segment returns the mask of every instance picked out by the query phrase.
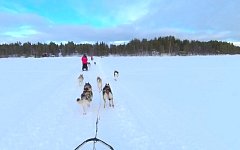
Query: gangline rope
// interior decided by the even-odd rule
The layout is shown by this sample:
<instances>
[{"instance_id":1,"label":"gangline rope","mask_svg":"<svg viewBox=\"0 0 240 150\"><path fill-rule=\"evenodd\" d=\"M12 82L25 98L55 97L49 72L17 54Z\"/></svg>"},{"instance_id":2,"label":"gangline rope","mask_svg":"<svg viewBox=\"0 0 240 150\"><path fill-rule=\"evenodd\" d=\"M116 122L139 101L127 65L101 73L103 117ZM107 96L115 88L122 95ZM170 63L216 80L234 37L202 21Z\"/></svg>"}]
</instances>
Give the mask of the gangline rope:
<instances>
[{"instance_id":1,"label":"gangline rope","mask_svg":"<svg viewBox=\"0 0 240 150\"><path fill-rule=\"evenodd\" d=\"M98 142L100 142L105 145L111 150L114 150L112 146L105 142L100 139L97 138L98 128L98 124L100 119L100 115L101 101L100 101L97 115L96 124L95 136L94 138L90 138L81 143L81 144L74 149L74 150L78 150L80 147L89 142L93 141L93 150L96 150L96 148L95 144ZM101 100L101 95L99 92L99 94Z\"/></svg>"}]
</instances>

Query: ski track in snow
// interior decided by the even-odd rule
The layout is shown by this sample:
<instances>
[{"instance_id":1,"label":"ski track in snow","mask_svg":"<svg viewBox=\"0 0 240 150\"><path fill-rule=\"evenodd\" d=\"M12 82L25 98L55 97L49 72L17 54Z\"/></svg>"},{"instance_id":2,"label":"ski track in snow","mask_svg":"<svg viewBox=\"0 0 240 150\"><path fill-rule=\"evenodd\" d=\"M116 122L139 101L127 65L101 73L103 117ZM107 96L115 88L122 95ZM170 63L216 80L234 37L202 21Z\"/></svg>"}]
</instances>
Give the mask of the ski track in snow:
<instances>
[{"instance_id":1,"label":"ski track in snow","mask_svg":"<svg viewBox=\"0 0 240 150\"><path fill-rule=\"evenodd\" d=\"M106 131L104 132L113 132L113 136L112 137L108 137L108 139L114 138L115 137L119 139L120 140L115 140L122 144L129 142L130 142L131 147L126 147L126 149L145 149L149 147L147 143L146 137L145 135L141 135L140 129L138 129L138 126L132 122L133 118L131 112L127 111L127 110L121 101L120 97L117 96L120 91L117 91L118 81L113 80L113 75L114 69L112 68L103 67L103 66L107 66L106 64L102 63L100 58L100 60L98 64L99 68L102 73L104 79L108 81L105 83L109 83L112 89L113 94L114 98L115 107L114 109L106 107L106 109L113 109L111 110L106 110L103 115L104 119L108 119L107 121L103 120L100 124L105 124L105 122L109 123L107 125L103 125L103 127L110 127L109 131L105 129ZM120 130L120 133L124 133L125 134L119 135L114 135L114 130ZM110 116L106 114L107 113L111 113ZM104 117L109 116L109 118ZM124 104L127 105L127 103ZM118 149L117 146L116 149ZM115 145L117 144L116 142Z\"/></svg>"},{"instance_id":2,"label":"ski track in snow","mask_svg":"<svg viewBox=\"0 0 240 150\"><path fill-rule=\"evenodd\" d=\"M130 143L126 149L137 149L142 150L150 148L150 139L137 124L134 124L134 117L132 113L126 108L127 102L120 102L120 97L117 97L118 93L121 95L120 91L117 91L117 87L119 82L113 79L113 74L114 68L107 68L107 65L103 63L101 58L96 59L97 65L90 68L88 72L84 74L90 82L93 86L94 94L94 101L101 101L97 103L101 106L99 113L100 120L99 121L99 138L103 135L103 139L107 139L111 143L111 139L118 138L115 140L120 142L118 143L114 143L115 149L119 149L116 145L121 145L125 143ZM112 89L114 97L115 108L109 108L108 103L104 110L103 105L102 92L97 95L95 83L97 85L96 79L98 75L103 79L103 87L107 83L109 83ZM104 132L112 132L111 137L104 136ZM89 114L93 111L91 107L88 111ZM125 133L121 135L117 135L120 129L120 133ZM94 113L97 115L96 109ZM114 134L117 129L118 132ZM125 96L128 97L128 95ZM97 106L94 107L97 108Z\"/></svg>"},{"instance_id":3,"label":"ski track in snow","mask_svg":"<svg viewBox=\"0 0 240 150\"><path fill-rule=\"evenodd\" d=\"M115 149L123 148L122 147L124 144L126 149L136 149L141 150L150 149L154 149L155 145L152 144L154 140L150 137L149 137L147 132L145 132L144 127L138 120L135 119L139 119L131 110L132 108L127 104L129 104L128 100L134 99L134 96L127 92L126 87L121 84L121 80L115 81L113 77L113 73L115 68L108 68L108 65L105 64L105 62L102 62L102 58L96 58L97 65L92 65L88 72L83 72L84 76L84 81L90 83L93 87L94 96L93 97L93 103L87 111L87 115L83 118L90 116L88 115L92 115L97 118L99 106L100 105L99 115L100 119L98 125L98 136L101 140L101 137L111 143L111 139L115 139L112 141L119 141L119 143L113 143ZM102 92L98 94L96 79L99 75L103 81L103 87L107 83L109 83L111 87L113 92L115 108L109 108L108 103L106 108L104 110L103 105ZM111 132L111 137L104 136L104 132ZM124 134L119 135L119 132ZM155 114L148 114L153 116ZM135 107L139 107L136 104ZM137 124L133 122L139 122ZM92 137L95 135L93 133ZM95 128L92 129L95 131Z\"/></svg>"}]
</instances>

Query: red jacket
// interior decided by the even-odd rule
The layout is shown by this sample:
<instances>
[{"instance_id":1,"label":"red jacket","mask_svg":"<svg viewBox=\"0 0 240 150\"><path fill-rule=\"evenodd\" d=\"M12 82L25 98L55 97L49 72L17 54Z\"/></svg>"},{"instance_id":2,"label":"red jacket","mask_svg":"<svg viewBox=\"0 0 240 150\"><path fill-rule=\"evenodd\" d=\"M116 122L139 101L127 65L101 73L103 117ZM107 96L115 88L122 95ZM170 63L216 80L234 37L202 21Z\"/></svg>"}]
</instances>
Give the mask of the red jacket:
<instances>
[{"instance_id":1,"label":"red jacket","mask_svg":"<svg viewBox=\"0 0 240 150\"><path fill-rule=\"evenodd\" d=\"M83 56L82 58L82 62L83 64L87 64L88 60L87 57Z\"/></svg>"}]
</instances>

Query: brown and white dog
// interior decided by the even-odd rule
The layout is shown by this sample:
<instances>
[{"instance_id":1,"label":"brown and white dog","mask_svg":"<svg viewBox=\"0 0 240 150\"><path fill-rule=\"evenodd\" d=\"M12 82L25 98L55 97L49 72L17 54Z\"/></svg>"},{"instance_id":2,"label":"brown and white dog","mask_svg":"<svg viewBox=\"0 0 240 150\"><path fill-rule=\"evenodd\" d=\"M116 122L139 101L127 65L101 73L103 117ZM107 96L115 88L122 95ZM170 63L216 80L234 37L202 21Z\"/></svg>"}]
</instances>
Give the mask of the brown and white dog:
<instances>
[{"instance_id":1,"label":"brown and white dog","mask_svg":"<svg viewBox=\"0 0 240 150\"><path fill-rule=\"evenodd\" d=\"M77 98L76 102L77 100L77 104L78 102L82 107L83 111L83 115L86 115L86 111L87 107L91 106L90 105L90 101L88 100L87 99L85 95L83 94L82 93L81 98Z\"/></svg>"},{"instance_id":2,"label":"brown and white dog","mask_svg":"<svg viewBox=\"0 0 240 150\"><path fill-rule=\"evenodd\" d=\"M119 76L119 72L115 70L114 73L114 80L116 81Z\"/></svg>"},{"instance_id":3,"label":"brown and white dog","mask_svg":"<svg viewBox=\"0 0 240 150\"><path fill-rule=\"evenodd\" d=\"M111 89L109 83L108 83L104 86L103 90L103 94L104 106L105 109L106 105L106 101L109 101L109 107L114 107L113 98L112 90Z\"/></svg>"},{"instance_id":4,"label":"brown and white dog","mask_svg":"<svg viewBox=\"0 0 240 150\"><path fill-rule=\"evenodd\" d=\"M81 98L77 98L77 102L82 106L83 110L83 113L85 116L86 112L87 107L90 107L90 104L92 100L93 96L92 90L92 86L88 83L85 83L83 93L81 94Z\"/></svg>"},{"instance_id":5,"label":"brown and white dog","mask_svg":"<svg viewBox=\"0 0 240 150\"><path fill-rule=\"evenodd\" d=\"M83 93L86 97L86 99L90 101L91 103L93 96L92 87L90 83L85 83Z\"/></svg>"},{"instance_id":6,"label":"brown and white dog","mask_svg":"<svg viewBox=\"0 0 240 150\"><path fill-rule=\"evenodd\" d=\"M84 80L83 74L80 74L78 78L79 83L80 87L83 83L83 79Z\"/></svg>"},{"instance_id":7,"label":"brown and white dog","mask_svg":"<svg viewBox=\"0 0 240 150\"><path fill-rule=\"evenodd\" d=\"M99 77L97 77L97 85L100 93L102 90L102 79Z\"/></svg>"}]
</instances>

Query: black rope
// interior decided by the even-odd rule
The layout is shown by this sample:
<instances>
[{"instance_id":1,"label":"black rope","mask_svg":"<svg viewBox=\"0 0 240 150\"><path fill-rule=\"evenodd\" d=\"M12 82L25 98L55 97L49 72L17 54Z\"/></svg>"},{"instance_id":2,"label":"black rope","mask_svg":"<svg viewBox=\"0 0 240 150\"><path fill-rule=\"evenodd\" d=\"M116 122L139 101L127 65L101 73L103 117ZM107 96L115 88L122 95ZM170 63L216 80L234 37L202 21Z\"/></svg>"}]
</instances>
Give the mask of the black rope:
<instances>
[{"instance_id":1,"label":"black rope","mask_svg":"<svg viewBox=\"0 0 240 150\"><path fill-rule=\"evenodd\" d=\"M96 128L95 139L97 137L98 129L98 123L99 117L98 115L96 122Z\"/></svg>"},{"instance_id":2,"label":"black rope","mask_svg":"<svg viewBox=\"0 0 240 150\"><path fill-rule=\"evenodd\" d=\"M97 137L98 128L98 124L99 116L97 116L96 125L95 138ZM93 150L96 150L95 145L95 143L98 141L94 141L93 144Z\"/></svg>"},{"instance_id":3,"label":"black rope","mask_svg":"<svg viewBox=\"0 0 240 150\"><path fill-rule=\"evenodd\" d=\"M114 150L112 146L101 140L97 138L91 138L86 140L73 150L76 150L85 144L92 141L95 142L100 142L105 145L107 146L112 150Z\"/></svg>"},{"instance_id":4,"label":"black rope","mask_svg":"<svg viewBox=\"0 0 240 150\"><path fill-rule=\"evenodd\" d=\"M95 136L96 137L92 138L86 140L73 150L76 150L80 148L80 147L87 143L91 141L93 141L93 150L96 150L95 144L98 142L100 142L108 147L110 148L108 149L114 150L112 146L101 140L97 138L98 128L99 115L99 111L98 114L96 122L96 125ZM99 108L100 110L100 107Z\"/></svg>"}]
</instances>

